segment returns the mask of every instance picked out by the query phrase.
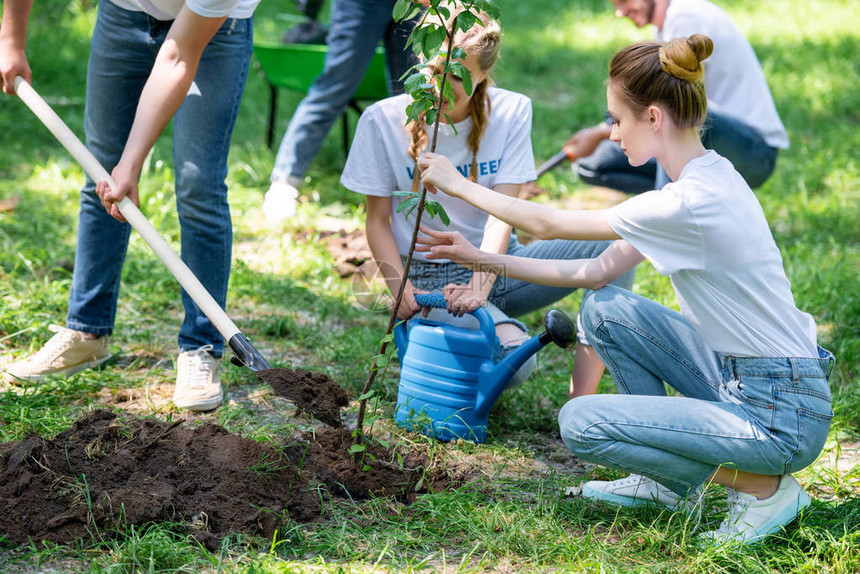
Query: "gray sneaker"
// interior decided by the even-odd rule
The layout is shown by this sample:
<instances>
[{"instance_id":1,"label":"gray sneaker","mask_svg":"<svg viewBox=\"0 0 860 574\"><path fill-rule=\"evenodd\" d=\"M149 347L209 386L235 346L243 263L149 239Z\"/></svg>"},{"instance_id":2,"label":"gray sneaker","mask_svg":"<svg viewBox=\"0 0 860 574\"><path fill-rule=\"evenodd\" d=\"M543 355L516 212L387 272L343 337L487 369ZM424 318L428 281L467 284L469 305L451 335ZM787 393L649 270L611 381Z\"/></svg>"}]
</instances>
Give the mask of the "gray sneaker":
<instances>
[{"instance_id":1,"label":"gray sneaker","mask_svg":"<svg viewBox=\"0 0 860 574\"><path fill-rule=\"evenodd\" d=\"M95 367L112 357L107 346L107 335L92 339L81 332L52 324L48 329L56 334L36 353L6 367L6 380L13 383L18 381L31 382L43 382L50 376L67 377L82 370Z\"/></svg>"},{"instance_id":2,"label":"gray sneaker","mask_svg":"<svg viewBox=\"0 0 860 574\"><path fill-rule=\"evenodd\" d=\"M632 474L625 478L613 481L590 481L583 486L582 496L589 499L607 502L629 507L650 504L660 504L675 510L681 510L689 514L700 513L701 489L697 489L689 498L683 498L663 485L647 477L636 474Z\"/></svg>"},{"instance_id":3,"label":"gray sneaker","mask_svg":"<svg viewBox=\"0 0 860 574\"><path fill-rule=\"evenodd\" d=\"M792 475L782 475L777 491L769 498L760 500L753 496L727 487L728 499L728 508L726 517L717 530L703 533L699 536L700 540L720 544L732 543L741 544L754 543L773 533L777 532L796 518L811 502L808 495Z\"/></svg>"},{"instance_id":4,"label":"gray sneaker","mask_svg":"<svg viewBox=\"0 0 860 574\"><path fill-rule=\"evenodd\" d=\"M173 398L174 405L179 408L194 411L210 411L220 406L223 400L223 393L219 378L220 360L208 353L213 349L212 345L206 345L195 350L181 352L177 362L177 378Z\"/></svg>"}]
</instances>

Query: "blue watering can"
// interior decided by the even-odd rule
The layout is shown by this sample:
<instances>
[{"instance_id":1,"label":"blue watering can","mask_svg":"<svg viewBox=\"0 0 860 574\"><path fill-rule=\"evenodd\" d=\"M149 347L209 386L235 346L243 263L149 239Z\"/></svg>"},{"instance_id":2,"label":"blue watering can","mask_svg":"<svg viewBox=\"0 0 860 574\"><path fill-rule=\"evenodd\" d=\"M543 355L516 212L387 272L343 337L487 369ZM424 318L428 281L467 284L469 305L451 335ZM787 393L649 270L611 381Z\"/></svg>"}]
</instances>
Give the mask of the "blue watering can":
<instances>
[{"instance_id":1,"label":"blue watering can","mask_svg":"<svg viewBox=\"0 0 860 574\"><path fill-rule=\"evenodd\" d=\"M575 328L568 316L557 310L548 311L545 318L546 332L533 337L500 360L500 345L491 316L483 307L471 312L479 323L479 330L474 330L419 317L398 324L394 331L394 340L397 348L401 371L395 415L395 422L400 426L445 441L461 438L480 443L485 441L489 411L518 369L534 354L551 341L563 348L570 348L575 340ZM420 306L444 308L446 303L442 295L418 294L415 299Z\"/></svg>"}]
</instances>

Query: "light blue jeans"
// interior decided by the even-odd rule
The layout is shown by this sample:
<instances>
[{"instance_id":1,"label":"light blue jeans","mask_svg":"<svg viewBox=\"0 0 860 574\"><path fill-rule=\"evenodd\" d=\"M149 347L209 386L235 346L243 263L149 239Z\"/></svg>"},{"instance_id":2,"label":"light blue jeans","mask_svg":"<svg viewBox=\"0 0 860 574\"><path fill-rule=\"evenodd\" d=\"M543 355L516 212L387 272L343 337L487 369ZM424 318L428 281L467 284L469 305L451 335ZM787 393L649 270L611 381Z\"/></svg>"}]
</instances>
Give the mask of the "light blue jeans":
<instances>
[{"instance_id":1,"label":"light blue jeans","mask_svg":"<svg viewBox=\"0 0 860 574\"><path fill-rule=\"evenodd\" d=\"M392 20L392 13L396 0L334 0L331 9L331 19L326 41L328 48L323 72L314 82L305 98L301 101L292 118L280 145L271 177L272 181L290 182L294 185L303 178L311 162L319 151L332 125L343 113L368 69L380 40L384 41L389 78L389 91L391 95L403 93L401 77L416 60L406 44L412 24L398 24Z\"/></svg>"},{"instance_id":2,"label":"light blue jeans","mask_svg":"<svg viewBox=\"0 0 860 574\"><path fill-rule=\"evenodd\" d=\"M510 317L518 317L541 309L564 298L575 291L576 287L553 287L510 278L501 275L496 280L489 296L489 302ZM596 258L612 243L607 241L537 240L525 246L512 237L507 253L519 257L538 259L555 259L564 260ZM452 262L437 263L413 260L409 275L410 280L417 289L429 291L440 291L447 283L468 284L472 277L473 271ZM635 268L614 281L612 285L631 290L635 275Z\"/></svg>"},{"instance_id":3,"label":"light blue jeans","mask_svg":"<svg viewBox=\"0 0 860 574\"><path fill-rule=\"evenodd\" d=\"M559 413L560 433L566 445L580 458L606 466L648 476L681 495L700 485L721 465L752 473L775 476L797 471L811 464L819 454L828 436L832 414L828 380L834 360L831 353L819 348L819 358L743 358L718 355L677 312L628 291L610 286L588 294L580 311L584 330L615 380L619 393L578 397L568 402ZM667 396L665 383L684 396Z\"/></svg>"},{"instance_id":4,"label":"light blue jeans","mask_svg":"<svg viewBox=\"0 0 860 574\"><path fill-rule=\"evenodd\" d=\"M231 263L232 229L225 182L230 141L245 84L253 42L253 19L228 19L203 52L193 87L173 119L173 147L177 209L181 230L181 257L222 308L225 304ZM109 173L118 163L132 125L139 97L172 22L158 21L141 12L127 11L107 0L101 1L88 64L85 118L86 145ZM113 332L122 269L131 228L107 215L95 192L95 183L88 178L81 193L78 239L67 321L67 327L101 335ZM178 336L179 350L191 350L211 343L214 356L221 356L224 339L183 290L181 295L186 314Z\"/></svg>"}]
</instances>

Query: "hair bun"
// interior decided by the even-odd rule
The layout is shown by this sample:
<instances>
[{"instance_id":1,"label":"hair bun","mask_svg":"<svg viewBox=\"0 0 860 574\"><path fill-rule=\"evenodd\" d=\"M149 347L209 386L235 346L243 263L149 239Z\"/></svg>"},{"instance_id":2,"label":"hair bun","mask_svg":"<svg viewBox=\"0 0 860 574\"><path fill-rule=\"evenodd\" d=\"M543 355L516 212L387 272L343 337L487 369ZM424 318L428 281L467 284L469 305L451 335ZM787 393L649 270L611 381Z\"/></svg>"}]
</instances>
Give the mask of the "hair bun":
<instances>
[{"instance_id":1,"label":"hair bun","mask_svg":"<svg viewBox=\"0 0 860 574\"><path fill-rule=\"evenodd\" d=\"M676 38L665 43L660 47L659 56L662 69L673 76L688 82L702 81L704 72L701 62L709 57L713 51L713 42L709 37L699 34L694 34L687 38Z\"/></svg>"}]
</instances>

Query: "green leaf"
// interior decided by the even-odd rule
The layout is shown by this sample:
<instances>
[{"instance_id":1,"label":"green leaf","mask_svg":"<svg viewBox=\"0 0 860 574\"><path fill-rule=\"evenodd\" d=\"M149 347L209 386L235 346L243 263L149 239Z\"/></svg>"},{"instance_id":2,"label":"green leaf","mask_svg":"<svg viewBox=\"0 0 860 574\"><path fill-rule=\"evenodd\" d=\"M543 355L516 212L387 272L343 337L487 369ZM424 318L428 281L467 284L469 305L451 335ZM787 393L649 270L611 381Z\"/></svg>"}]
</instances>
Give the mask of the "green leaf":
<instances>
[{"instance_id":1,"label":"green leaf","mask_svg":"<svg viewBox=\"0 0 860 574\"><path fill-rule=\"evenodd\" d=\"M470 72L461 62L455 61L449 63L449 70L452 75L459 78L463 81L465 91L470 97L472 93L472 85Z\"/></svg>"},{"instance_id":2,"label":"green leaf","mask_svg":"<svg viewBox=\"0 0 860 574\"><path fill-rule=\"evenodd\" d=\"M442 205L438 203L438 214L440 219L446 227L450 225L450 218Z\"/></svg>"},{"instance_id":3,"label":"green leaf","mask_svg":"<svg viewBox=\"0 0 860 574\"><path fill-rule=\"evenodd\" d=\"M380 418L378 415L373 415L365 417L364 421L364 425L369 427L373 425L374 422Z\"/></svg>"},{"instance_id":4,"label":"green leaf","mask_svg":"<svg viewBox=\"0 0 860 574\"><path fill-rule=\"evenodd\" d=\"M420 71L409 76L404 83L404 90L408 93L410 93L432 89L433 85L428 80L425 74Z\"/></svg>"},{"instance_id":5,"label":"green leaf","mask_svg":"<svg viewBox=\"0 0 860 574\"><path fill-rule=\"evenodd\" d=\"M354 444L349 447L348 452L350 454L355 454L360 452L364 452L366 450L366 446L362 444Z\"/></svg>"},{"instance_id":6,"label":"green leaf","mask_svg":"<svg viewBox=\"0 0 860 574\"><path fill-rule=\"evenodd\" d=\"M403 19L413 5L411 0L397 0L393 8L392 12L392 16L394 20L399 21Z\"/></svg>"},{"instance_id":7,"label":"green leaf","mask_svg":"<svg viewBox=\"0 0 860 574\"><path fill-rule=\"evenodd\" d=\"M424 96L424 92L415 95L418 97L407 107L407 114L414 114L416 118L417 116L433 107L434 103L433 99Z\"/></svg>"},{"instance_id":8,"label":"green leaf","mask_svg":"<svg viewBox=\"0 0 860 574\"><path fill-rule=\"evenodd\" d=\"M463 86L466 93L470 98L473 92L473 88L471 76L467 71L461 78L463 82Z\"/></svg>"},{"instance_id":9,"label":"green leaf","mask_svg":"<svg viewBox=\"0 0 860 574\"><path fill-rule=\"evenodd\" d=\"M419 199L414 197L405 200L398 206L397 210L398 214L405 211L405 217L408 217L414 209L418 206Z\"/></svg>"},{"instance_id":10,"label":"green leaf","mask_svg":"<svg viewBox=\"0 0 860 574\"><path fill-rule=\"evenodd\" d=\"M420 12L421 8L419 5L414 4L412 0L397 0L392 12L394 21L398 21L409 20Z\"/></svg>"},{"instance_id":11,"label":"green leaf","mask_svg":"<svg viewBox=\"0 0 860 574\"><path fill-rule=\"evenodd\" d=\"M366 400L374 396L375 395L375 391L371 390L367 392L358 397L358 401Z\"/></svg>"},{"instance_id":12,"label":"green leaf","mask_svg":"<svg viewBox=\"0 0 860 574\"><path fill-rule=\"evenodd\" d=\"M472 28L476 24L481 24L480 21L474 13L468 10L463 10L458 16L456 24L458 29L462 31L466 31Z\"/></svg>"},{"instance_id":13,"label":"green leaf","mask_svg":"<svg viewBox=\"0 0 860 574\"><path fill-rule=\"evenodd\" d=\"M447 227L450 223L450 217L449 217L441 203L435 201L429 200L425 200L425 210L433 219L438 215L440 219Z\"/></svg>"},{"instance_id":14,"label":"green leaf","mask_svg":"<svg viewBox=\"0 0 860 574\"><path fill-rule=\"evenodd\" d=\"M424 33L420 43L423 47L422 52L432 59L441 48L446 38L446 32L444 27L431 24L426 27L428 31Z\"/></svg>"},{"instance_id":15,"label":"green leaf","mask_svg":"<svg viewBox=\"0 0 860 574\"><path fill-rule=\"evenodd\" d=\"M451 57L452 61L466 59L467 55L466 51L460 47L455 47L452 51Z\"/></svg>"}]
</instances>

